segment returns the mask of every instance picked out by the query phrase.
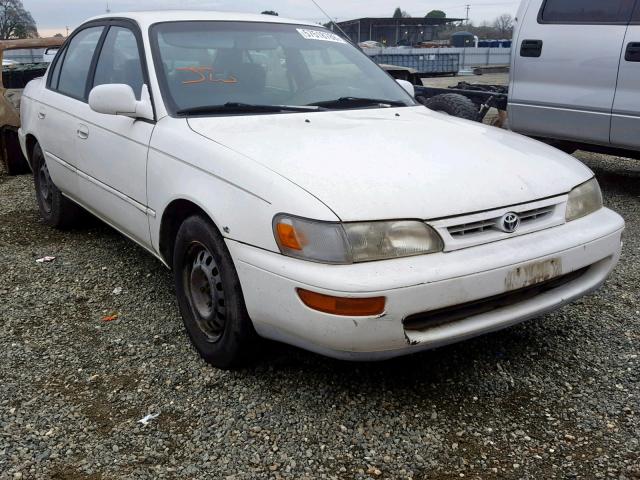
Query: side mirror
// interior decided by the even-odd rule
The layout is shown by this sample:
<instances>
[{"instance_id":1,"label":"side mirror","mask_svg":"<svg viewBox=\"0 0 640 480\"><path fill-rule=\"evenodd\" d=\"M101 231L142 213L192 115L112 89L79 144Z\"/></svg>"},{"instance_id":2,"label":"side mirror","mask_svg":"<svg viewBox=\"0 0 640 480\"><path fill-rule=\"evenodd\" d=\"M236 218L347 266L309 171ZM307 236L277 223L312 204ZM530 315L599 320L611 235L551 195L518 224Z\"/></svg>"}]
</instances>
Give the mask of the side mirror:
<instances>
[{"instance_id":1,"label":"side mirror","mask_svg":"<svg viewBox=\"0 0 640 480\"><path fill-rule=\"evenodd\" d=\"M136 99L134 91L129 85L123 84L107 84L94 87L91 91L89 97L89 105L91 109L99 113L110 115L120 115L130 117L150 120L154 119L150 97L147 86L143 85L141 98L140 102Z\"/></svg>"},{"instance_id":2,"label":"side mirror","mask_svg":"<svg viewBox=\"0 0 640 480\"><path fill-rule=\"evenodd\" d=\"M408 81L404 80L396 79L397 83L413 98L415 97L415 89L412 83Z\"/></svg>"}]
</instances>

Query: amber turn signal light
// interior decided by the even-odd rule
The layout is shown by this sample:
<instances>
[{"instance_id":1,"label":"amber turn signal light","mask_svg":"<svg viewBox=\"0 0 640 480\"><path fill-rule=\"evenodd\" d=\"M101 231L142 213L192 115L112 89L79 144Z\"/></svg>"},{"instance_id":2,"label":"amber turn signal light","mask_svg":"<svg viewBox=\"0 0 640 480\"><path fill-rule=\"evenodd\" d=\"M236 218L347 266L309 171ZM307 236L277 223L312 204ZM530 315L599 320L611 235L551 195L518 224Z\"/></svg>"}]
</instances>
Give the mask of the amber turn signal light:
<instances>
[{"instance_id":1,"label":"amber turn signal light","mask_svg":"<svg viewBox=\"0 0 640 480\"><path fill-rule=\"evenodd\" d=\"M317 293L302 289L297 289L297 293L304 304L311 309L330 314L341 316L376 316L384 313L386 300L386 297L354 298L336 297Z\"/></svg>"},{"instance_id":2,"label":"amber turn signal light","mask_svg":"<svg viewBox=\"0 0 640 480\"><path fill-rule=\"evenodd\" d=\"M295 229L292 225L284 223L278 223L276 227L277 232L281 245L282 245L293 250L302 250L302 246L299 241Z\"/></svg>"}]
</instances>

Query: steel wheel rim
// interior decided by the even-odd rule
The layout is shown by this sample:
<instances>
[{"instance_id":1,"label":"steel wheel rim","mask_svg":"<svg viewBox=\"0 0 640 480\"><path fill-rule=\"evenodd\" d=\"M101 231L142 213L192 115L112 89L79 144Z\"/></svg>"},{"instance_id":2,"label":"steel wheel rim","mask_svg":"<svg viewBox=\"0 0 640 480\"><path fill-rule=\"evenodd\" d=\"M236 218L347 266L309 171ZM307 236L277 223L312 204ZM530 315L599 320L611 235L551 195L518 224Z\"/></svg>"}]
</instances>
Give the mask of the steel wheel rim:
<instances>
[{"instance_id":1,"label":"steel wheel rim","mask_svg":"<svg viewBox=\"0 0 640 480\"><path fill-rule=\"evenodd\" d=\"M38 173L39 177L39 191L41 200L44 208L47 213L50 213L52 208L52 201L53 185L47 166L45 162L43 162L40 168Z\"/></svg>"},{"instance_id":2,"label":"steel wheel rim","mask_svg":"<svg viewBox=\"0 0 640 480\"><path fill-rule=\"evenodd\" d=\"M219 340L223 333L226 323L226 309L225 296L220 269L209 249L200 243L196 242L189 248L183 279L187 296L196 325L205 336L208 342L213 343Z\"/></svg>"}]
</instances>

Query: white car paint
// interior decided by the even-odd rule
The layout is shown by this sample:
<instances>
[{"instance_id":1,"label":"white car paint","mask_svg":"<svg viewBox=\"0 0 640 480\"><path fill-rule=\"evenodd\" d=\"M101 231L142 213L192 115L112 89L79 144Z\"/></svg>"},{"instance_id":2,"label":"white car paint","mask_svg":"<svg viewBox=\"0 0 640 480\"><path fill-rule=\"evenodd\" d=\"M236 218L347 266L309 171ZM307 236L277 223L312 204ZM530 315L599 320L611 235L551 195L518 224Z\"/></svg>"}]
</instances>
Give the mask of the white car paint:
<instances>
[{"instance_id":1,"label":"white car paint","mask_svg":"<svg viewBox=\"0 0 640 480\"><path fill-rule=\"evenodd\" d=\"M176 200L190 201L207 213L223 235L236 266L250 317L258 334L342 359L381 359L431 348L509 326L559 307L601 286L619 259L624 221L605 207L581 219L566 223L563 218L569 191L593 177L593 172L570 156L516 134L445 116L420 106L324 112L182 119L168 115L153 65L148 33L150 26L161 21L208 20L297 23L281 18L226 13L173 11L120 14L135 21L141 27L156 121L146 122L124 115L106 115L45 88L46 78L30 82L23 95L20 140L27 155L28 137L40 141L53 182L68 196L169 264L161 245L161 227L166 209ZM274 238L272 219L281 212L322 221L369 221L387 219L421 219L441 233L451 226L550 205L556 213L539 225L516 235L501 234L481 242L462 244L446 238L444 252L414 257L349 265L326 265L282 256ZM418 332L404 330L403 320L410 315L490 297L527 285L518 272L552 261L557 276L587 268L586 273L572 282L510 306ZM382 316L361 318L340 317L314 311L304 305L295 292L300 287L327 294L348 297L386 296L388 306Z\"/></svg>"}]
</instances>

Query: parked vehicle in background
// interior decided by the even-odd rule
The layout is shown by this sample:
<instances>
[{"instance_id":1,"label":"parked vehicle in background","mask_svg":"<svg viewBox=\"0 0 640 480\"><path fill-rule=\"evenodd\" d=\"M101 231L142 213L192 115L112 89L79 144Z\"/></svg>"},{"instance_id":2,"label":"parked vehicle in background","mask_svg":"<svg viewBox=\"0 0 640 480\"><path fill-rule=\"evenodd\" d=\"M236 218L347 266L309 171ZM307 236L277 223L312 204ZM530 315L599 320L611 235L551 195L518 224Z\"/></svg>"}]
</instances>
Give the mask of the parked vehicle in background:
<instances>
[{"instance_id":1,"label":"parked vehicle in background","mask_svg":"<svg viewBox=\"0 0 640 480\"><path fill-rule=\"evenodd\" d=\"M520 8L515 32L509 95L509 124L513 130L532 136L555 140L566 149L582 148L606 153L620 149L640 151L640 3L629 0L593 0L577 2L573 0L524 0Z\"/></svg>"},{"instance_id":2,"label":"parked vehicle in background","mask_svg":"<svg viewBox=\"0 0 640 480\"><path fill-rule=\"evenodd\" d=\"M508 125L511 130L542 140L568 152L580 149L640 158L640 3L632 0L523 0L518 13L514 36L509 87L463 84L447 89L416 87L416 94L421 101L431 108L472 120L480 120L491 106L508 112Z\"/></svg>"},{"instance_id":3,"label":"parked vehicle in background","mask_svg":"<svg viewBox=\"0 0 640 480\"><path fill-rule=\"evenodd\" d=\"M13 175L29 172L29 166L23 155L18 139L18 130L20 126L20 104L22 92L27 83L33 79L44 75L49 64L44 61L24 63L14 60L5 58L8 52L26 49L41 49L61 46L65 39L57 38L39 38L37 39L15 40L0 41L0 57L2 61L2 71L0 75L0 151L1 159L7 173Z\"/></svg>"},{"instance_id":4,"label":"parked vehicle in background","mask_svg":"<svg viewBox=\"0 0 640 480\"><path fill-rule=\"evenodd\" d=\"M325 355L352 360L383 359L444 345L510 326L555 309L600 287L619 259L624 222L619 215L603 207L599 185L590 170L575 159L545 145L508 132L437 114L414 102L412 85L394 81L355 47L321 26L263 15L174 11L134 13L95 18L76 30L55 59L46 77L30 82L22 98L21 146L31 162L40 213L49 226L69 227L80 206L94 213L173 268L177 299L188 334L202 358L219 367L235 366L253 352L258 336L290 343Z\"/></svg>"},{"instance_id":5,"label":"parked vehicle in background","mask_svg":"<svg viewBox=\"0 0 640 480\"><path fill-rule=\"evenodd\" d=\"M59 47L51 47L46 49L43 55L43 61L47 63L51 63L55 57L59 49Z\"/></svg>"}]
</instances>

